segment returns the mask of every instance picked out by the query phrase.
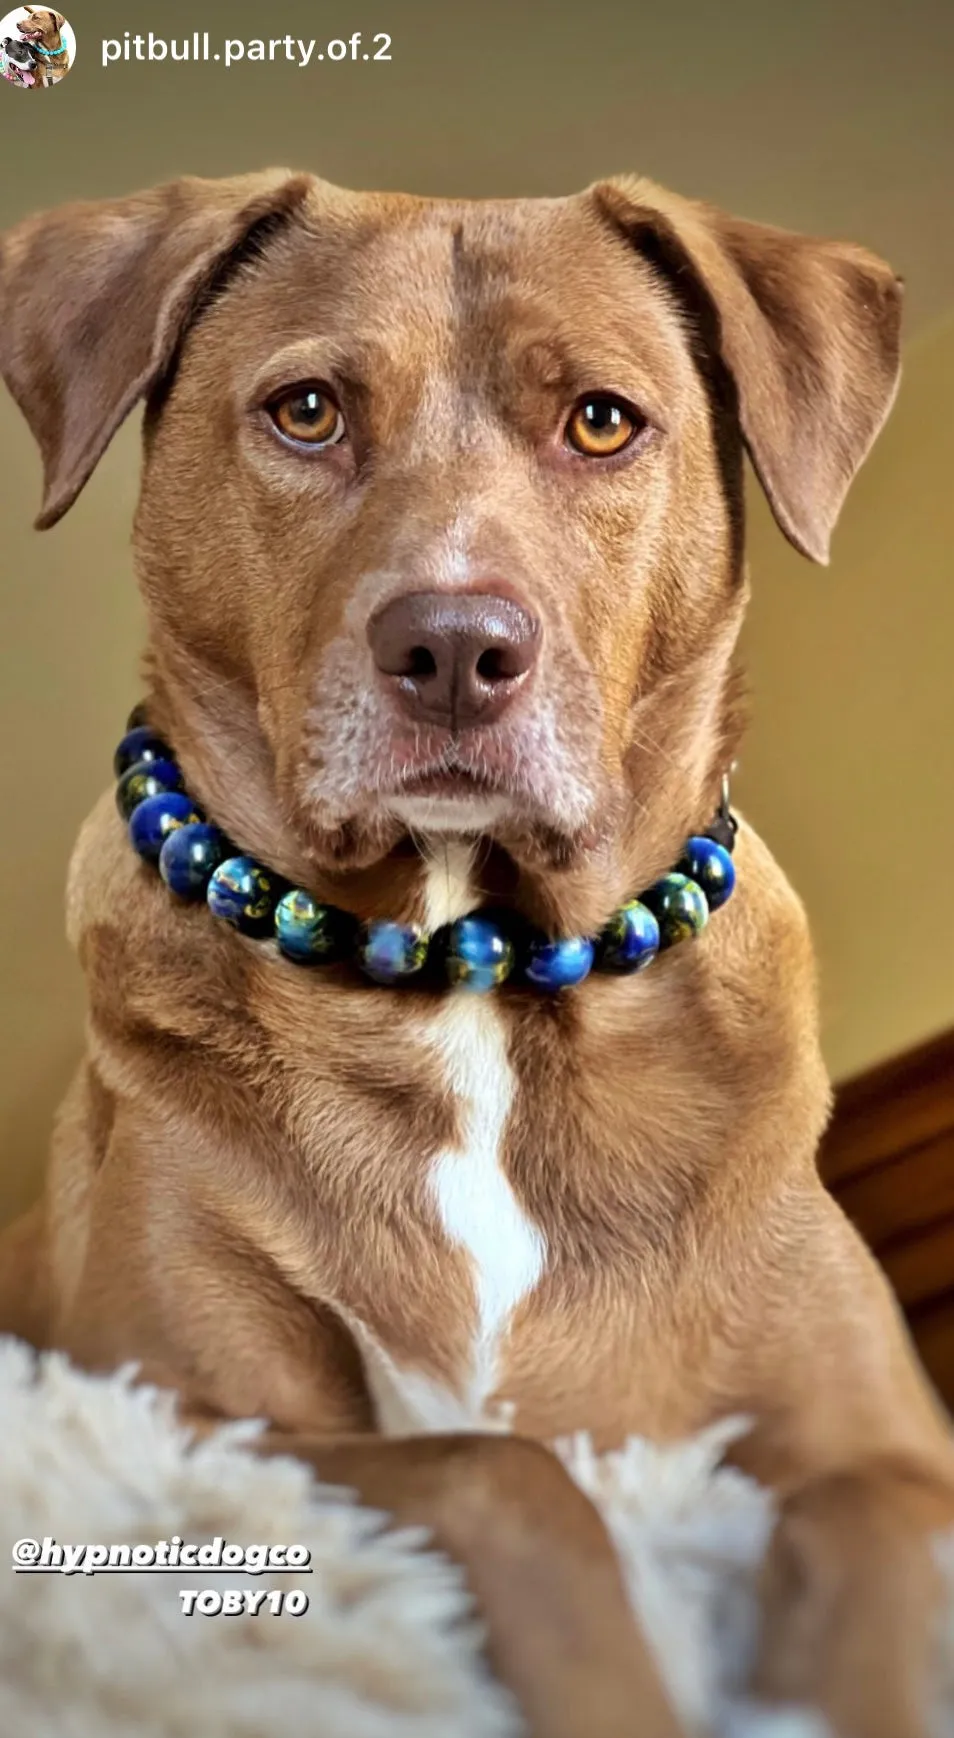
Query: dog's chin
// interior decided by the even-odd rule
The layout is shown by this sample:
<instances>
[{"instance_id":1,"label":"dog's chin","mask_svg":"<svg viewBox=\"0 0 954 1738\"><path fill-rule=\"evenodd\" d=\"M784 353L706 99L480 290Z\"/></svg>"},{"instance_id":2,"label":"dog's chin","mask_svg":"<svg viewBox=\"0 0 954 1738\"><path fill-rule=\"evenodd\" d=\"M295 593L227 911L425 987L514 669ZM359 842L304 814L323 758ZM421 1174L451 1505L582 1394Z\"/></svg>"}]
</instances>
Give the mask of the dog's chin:
<instances>
[{"instance_id":1,"label":"dog's chin","mask_svg":"<svg viewBox=\"0 0 954 1738\"><path fill-rule=\"evenodd\" d=\"M428 854L428 848L454 838L497 846L520 871L542 873L583 868L605 844L604 828L571 829L538 813L524 812L520 805L501 797L398 796L328 826L315 819L298 830L314 868L336 874L369 870L395 854Z\"/></svg>"},{"instance_id":2,"label":"dog's chin","mask_svg":"<svg viewBox=\"0 0 954 1738\"><path fill-rule=\"evenodd\" d=\"M426 850L428 843L454 838L494 841L523 868L564 868L586 856L596 842L592 826L574 826L526 793L501 791L468 776L423 776L406 780L390 791L371 790L351 812L330 813L326 805L316 801L313 786L305 802L297 803L296 829L315 867L337 872L367 869L410 842L416 848Z\"/></svg>"},{"instance_id":3,"label":"dog's chin","mask_svg":"<svg viewBox=\"0 0 954 1738\"><path fill-rule=\"evenodd\" d=\"M426 764L404 772L396 787L378 791L377 806L385 815L397 819L415 839L425 843L430 838L463 837L488 838L512 848L519 841L539 847L539 840L561 838L557 858L564 862L576 829L570 827L549 799L548 779L522 776L507 763L467 765L459 755L439 769ZM553 855L548 844L545 855Z\"/></svg>"},{"instance_id":4,"label":"dog's chin","mask_svg":"<svg viewBox=\"0 0 954 1738\"><path fill-rule=\"evenodd\" d=\"M438 788L425 789L392 796L382 804L385 812L396 818L411 833L425 837L430 835L457 836L491 835L511 815L512 805L507 797L494 793L442 791Z\"/></svg>"}]
</instances>

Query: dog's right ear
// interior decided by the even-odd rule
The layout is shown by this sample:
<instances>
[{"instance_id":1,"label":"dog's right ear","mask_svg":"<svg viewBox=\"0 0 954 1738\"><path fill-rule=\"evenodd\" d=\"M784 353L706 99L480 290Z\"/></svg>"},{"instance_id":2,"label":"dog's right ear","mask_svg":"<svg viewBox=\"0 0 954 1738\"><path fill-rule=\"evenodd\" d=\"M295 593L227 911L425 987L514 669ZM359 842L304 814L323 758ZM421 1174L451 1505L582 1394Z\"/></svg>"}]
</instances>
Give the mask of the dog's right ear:
<instances>
[{"instance_id":1,"label":"dog's right ear","mask_svg":"<svg viewBox=\"0 0 954 1738\"><path fill-rule=\"evenodd\" d=\"M37 528L51 527L74 501L121 422L160 377L201 294L218 268L262 220L294 211L315 184L313 177L278 170L220 180L188 177L144 193L113 201L75 203L29 219L0 237L0 371L39 444L44 468L44 496Z\"/></svg>"}]
</instances>

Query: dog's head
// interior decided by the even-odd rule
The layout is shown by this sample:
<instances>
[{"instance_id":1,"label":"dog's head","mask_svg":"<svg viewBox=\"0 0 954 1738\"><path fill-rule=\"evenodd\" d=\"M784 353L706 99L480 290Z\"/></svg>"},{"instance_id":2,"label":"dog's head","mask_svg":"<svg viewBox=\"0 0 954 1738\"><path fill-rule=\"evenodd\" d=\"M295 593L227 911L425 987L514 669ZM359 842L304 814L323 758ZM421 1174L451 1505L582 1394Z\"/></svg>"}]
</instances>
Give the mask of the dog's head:
<instances>
[{"instance_id":1,"label":"dog's head","mask_svg":"<svg viewBox=\"0 0 954 1738\"><path fill-rule=\"evenodd\" d=\"M605 863L606 892L618 896L637 867L660 869L680 836L706 822L733 745L731 657L743 607L742 455L747 448L781 528L798 549L822 562L845 492L887 413L898 376L899 282L872 254L733 219L637 178L610 180L569 199L460 203L344 192L310 177L274 172L217 183L188 179L128 200L68 207L25 223L6 237L0 271L0 360L43 451L46 487L41 526L65 513L130 407L147 397L144 476L136 536L156 684L206 756L231 752L259 811L293 833L315 865L367 863L391 849L407 827L491 833L521 862Z\"/></svg>"},{"instance_id":2,"label":"dog's head","mask_svg":"<svg viewBox=\"0 0 954 1738\"><path fill-rule=\"evenodd\" d=\"M30 68L36 63L36 57L30 45L21 39L8 37L0 44L6 60L22 68Z\"/></svg>"},{"instance_id":3,"label":"dog's head","mask_svg":"<svg viewBox=\"0 0 954 1738\"><path fill-rule=\"evenodd\" d=\"M30 5L25 8L25 16L17 21L17 28L21 36L27 41L49 47L56 46L60 31L65 21L64 16L55 10Z\"/></svg>"}]
</instances>

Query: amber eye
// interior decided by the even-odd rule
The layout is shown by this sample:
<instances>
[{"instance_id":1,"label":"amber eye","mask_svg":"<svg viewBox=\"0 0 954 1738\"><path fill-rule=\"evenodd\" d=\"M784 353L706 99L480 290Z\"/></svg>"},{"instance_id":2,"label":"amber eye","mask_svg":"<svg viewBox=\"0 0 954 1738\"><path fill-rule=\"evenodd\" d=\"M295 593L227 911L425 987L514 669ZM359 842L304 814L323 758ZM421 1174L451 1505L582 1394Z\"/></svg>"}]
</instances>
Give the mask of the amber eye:
<instances>
[{"instance_id":1,"label":"amber eye","mask_svg":"<svg viewBox=\"0 0 954 1738\"><path fill-rule=\"evenodd\" d=\"M343 439L345 432L344 418L336 401L326 389L318 385L306 383L289 388L272 400L267 407L272 420L281 433L292 441L313 446L327 446L336 444Z\"/></svg>"},{"instance_id":2,"label":"amber eye","mask_svg":"<svg viewBox=\"0 0 954 1738\"><path fill-rule=\"evenodd\" d=\"M620 452L633 440L641 425L635 413L619 399L603 394L589 397L579 403L570 415L565 431L567 443L577 452L588 457L608 457Z\"/></svg>"}]
</instances>

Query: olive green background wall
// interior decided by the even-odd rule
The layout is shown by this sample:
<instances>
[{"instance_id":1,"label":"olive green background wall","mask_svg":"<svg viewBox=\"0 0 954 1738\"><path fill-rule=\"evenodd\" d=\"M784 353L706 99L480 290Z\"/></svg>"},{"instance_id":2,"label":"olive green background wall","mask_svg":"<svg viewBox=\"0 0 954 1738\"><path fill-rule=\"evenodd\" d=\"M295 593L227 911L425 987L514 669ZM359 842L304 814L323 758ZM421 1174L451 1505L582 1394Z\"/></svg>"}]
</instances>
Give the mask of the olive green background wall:
<instances>
[{"instance_id":1,"label":"olive green background wall","mask_svg":"<svg viewBox=\"0 0 954 1738\"><path fill-rule=\"evenodd\" d=\"M789 552L754 497L751 549L755 597L746 641L755 713L739 783L742 799L808 903L821 955L827 1058L841 1076L954 1022L954 324L954 112L954 9L947 0L914 0L904 8L824 0L787 7L688 0L678 7L626 3L542 4L339 0L327 5L80 4L68 11L78 41L77 65L60 88L37 94L0 87L0 227L61 199L119 194L183 172L229 173L279 162L350 184L467 195L568 192L603 173L629 167L753 217L864 241L886 254L909 281L907 373L895 417L854 491L825 572ZM79 822L106 780L117 726L136 695L141 621L127 548L137 471L137 428L129 423L68 519L43 537L29 529L39 496L39 466L19 414L0 396L0 1219L34 1194L53 1112L81 1044L80 977L63 941L62 892L68 854ZM100 39L134 33L254 37L266 20L301 39L392 35L392 62L255 66L100 63Z\"/></svg>"}]
</instances>

